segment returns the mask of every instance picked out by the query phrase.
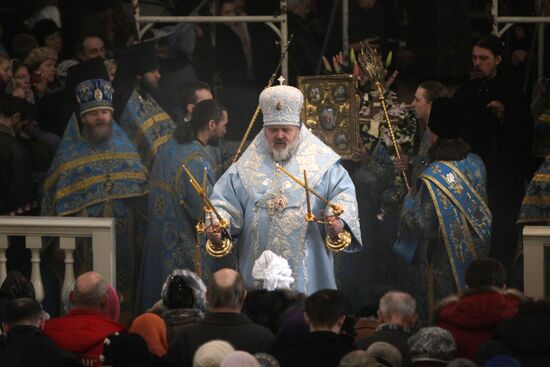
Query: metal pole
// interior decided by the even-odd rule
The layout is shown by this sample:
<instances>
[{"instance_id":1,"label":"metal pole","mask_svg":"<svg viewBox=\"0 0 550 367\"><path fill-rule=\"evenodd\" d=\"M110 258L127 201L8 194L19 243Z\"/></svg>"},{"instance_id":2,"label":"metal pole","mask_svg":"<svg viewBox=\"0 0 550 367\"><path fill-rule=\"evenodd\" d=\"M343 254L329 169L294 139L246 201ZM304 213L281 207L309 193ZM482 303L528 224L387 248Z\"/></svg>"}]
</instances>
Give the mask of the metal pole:
<instances>
[{"instance_id":1,"label":"metal pole","mask_svg":"<svg viewBox=\"0 0 550 367\"><path fill-rule=\"evenodd\" d=\"M550 23L550 16L533 16L529 17L519 16L502 16L504 17L499 17L495 18L495 19L497 23Z\"/></svg>"},{"instance_id":2,"label":"metal pole","mask_svg":"<svg viewBox=\"0 0 550 367\"><path fill-rule=\"evenodd\" d=\"M538 26L538 76L539 80L544 77L544 51L545 53L544 46L544 32L545 28L543 23L539 23Z\"/></svg>"},{"instance_id":3,"label":"metal pole","mask_svg":"<svg viewBox=\"0 0 550 367\"><path fill-rule=\"evenodd\" d=\"M140 38L140 26L139 22L140 16L139 4L139 0L132 0L132 8L133 10L135 31L134 38L135 42L139 42Z\"/></svg>"},{"instance_id":4,"label":"metal pole","mask_svg":"<svg viewBox=\"0 0 550 367\"><path fill-rule=\"evenodd\" d=\"M493 18L493 34L498 36L498 20L497 22L498 16L498 0L492 0L492 7L491 11Z\"/></svg>"},{"instance_id":5,"label":"metal pole","mask_svg":"<svg viewBox=\"0 0 550 367\"><path fill-rule=\"evenodd\" d=\"M349 0L343 0L342 3L342 49L346 64L348 62L349 48Z\"/></svg>"},{"instance_id":6,"label":"metal pole","mask_svg":"<svg viewBox=\"0 0 550 367\"><path fill-rule=\"evenodd\" d=\"M280 15L276 15L272 16L140 16L137 20L141 23L176 23L180 22L191 23L217 23L232 22L237 23L242 22L246 23L259 22L282 22L286 16ZM286 0L284 0L286 5Z\"/></svg>"},{"instance_id":7,"label":"metal pole","mask_svg":"<svg viewBox=\"0 0 550 367\"><path fill-rule=\"evenodd\" d=\"M281 67L281 71L282 75L287 81L289 80L288 75L288 53L290 52L290 48L286 53L285 48L287 44L288 40L288 33L287 10L287 5L286 0L280 0L281 19L281 28L280 39L281 37L280 43L282 63Z\"/></svg>"}]
</instances>

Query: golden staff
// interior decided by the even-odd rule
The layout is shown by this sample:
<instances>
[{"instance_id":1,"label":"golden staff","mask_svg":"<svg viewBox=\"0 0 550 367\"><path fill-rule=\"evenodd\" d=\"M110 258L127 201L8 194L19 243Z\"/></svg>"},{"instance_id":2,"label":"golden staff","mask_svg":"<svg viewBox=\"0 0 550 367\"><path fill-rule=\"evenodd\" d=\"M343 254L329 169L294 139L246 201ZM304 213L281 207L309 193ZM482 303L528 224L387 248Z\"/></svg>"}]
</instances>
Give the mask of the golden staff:
<instances>
[{"instance_id":1,"label":"golden staff","mask_svg":"<svg viewBox=\"0 0 550 367\"><path fill-rule=\"evenodd\" d=\"M317 221L317 220L316 216L312 213L310 199L310 194L308 190L306 189L306 195L307 213L305 217L306 221L311 222ZM305 168L303 172L304 176L304 184L307 189L308 185L307 177L307 173Z\"/></svg>"},{"instance_id":2,"label":"golden staff","mask_svg":"<svg viewBox=\"0 0 550 367\"><path fill-rule=\"evenodd\" d=\"M388 127L397 158L401 158L400 148L396 140L394 131L390 120L384 95L383 83L384 69L381 58L377 51L373 49L368 45L362 44L361 51L358 60L364 71L370 79L374 82L377 93L384 112L384 114ZM402 171L401 173L407 189L410 190L410 186L406 171ZM369 52L365 54L365 48Z\"/></svg>"},{"instance_id":3,"label":"golden staff","mask_svg":"<svg viewBox=\"0 0 550 367\"><path fill-rule=\"evenodd\" d=\"M276 162L276 168L285 174L306 190L306 192L309 192L317 197L327 205L331 207L334 215L338 217L343 214L344 210L341 205L334 204L312 189L289 172Z\"/></svg>"},{"instance_id":4,"label":"golden staff","mask_svg":"<svg viewBox=\"0 0 550 367\"><path fill-rule=\"evenodd\" d=\"M206 193L206 189L203 190L197 181L192 174L184 164L182 167L189 178L190 182L192 186L195 190L202 198L204 203L206 203L206 207L212 212L214 213L217 218L219 223L218 225L222 232L222 243L219 245L215 245L211 243L212 242L207 240L206 249L209 254L214 257L221 257L229 254L232 248L232 243L231 238L227 230L229 225L228 221L223 218L216 209L208 198Z\"/></svg>"},{"instance_id":5,"label":"golden staff","mask_svg":"<svg viewBox=\"0 0 550 367\"><path fill-rule=\"evenodd\" d=\"M238 159L243 149L247 139L260 111L260 107L259 102L251 120L247 128L238 148L233 158L233 163L237 162ZM271 76L267 84L266 88L271 87L282 64L283 59L285 58L291 41L293 37L293 34L291 34L285 47L278 65L275 71Z\"/></svg>"}]
</instances>

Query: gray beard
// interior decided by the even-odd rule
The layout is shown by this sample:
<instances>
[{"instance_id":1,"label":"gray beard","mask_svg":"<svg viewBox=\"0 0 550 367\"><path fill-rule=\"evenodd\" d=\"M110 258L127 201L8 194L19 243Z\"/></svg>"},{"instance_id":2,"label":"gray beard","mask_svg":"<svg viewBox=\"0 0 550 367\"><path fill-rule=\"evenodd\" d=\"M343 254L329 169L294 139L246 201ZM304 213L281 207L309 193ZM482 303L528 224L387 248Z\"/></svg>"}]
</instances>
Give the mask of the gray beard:
<instances>
[{"instance_id":1,"label":"gray beard","mask_svg":"<svg viewBox=\"0 0 550 367\"><path fill-rule=\"evenodd\" d=\"M104 126L90 130L86 128L83 129L83 138L86 140L96 144L104 143L110 141L112 137L112 126L111 125L107 126Z\"/></svg>"},{"instance_id":2,"label":"gray beard","mask_svg":"<svg viewBox=\"0 0 550 367\"><path fill-rule=\"evenodd\" d=\"M289 144L284 148L279 150L274 149L274 143L268 143L267 148L268 151L275 162L281 162L288 161L296 152L301 142L301 137L298 135L293 142Z\"/></svg>"}]
</instances>

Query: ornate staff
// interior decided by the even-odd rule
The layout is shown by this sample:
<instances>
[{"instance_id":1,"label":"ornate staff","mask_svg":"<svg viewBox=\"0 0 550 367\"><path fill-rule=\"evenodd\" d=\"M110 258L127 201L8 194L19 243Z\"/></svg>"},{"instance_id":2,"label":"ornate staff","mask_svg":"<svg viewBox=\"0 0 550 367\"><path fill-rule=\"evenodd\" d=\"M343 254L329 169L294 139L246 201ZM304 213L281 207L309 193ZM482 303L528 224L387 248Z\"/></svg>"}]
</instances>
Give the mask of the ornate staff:
<instances>
[{"instance_id":1,"label":"ornate staff","mask_svg":"<svg viewBox=\"0 0 550 367\"><path fill-rule=\"evenodd\" d=\"M243 148L260 111L260 105L258 104L256 109L243 137L237 150L233 158L233 163L237 162L238 158L239 158ZM267 84L266 88L271 87L282 64L282 62L286 55L291 41L293 37L293 34L291 34L285 47L281 58L274 73L271 76Z\"/></svg>"},{"instance_id":2,"label":"ornate staff","mask_svg":"<svg viewBox=\"0 0 550 367\"><path fill-rule=\"evenodd\" d=\"M295 182L306 190L306 192L309 192L317 197L327 205L331 207L334 216L338 217L342 215L344 211L343 207L339 205L333 203L328 200L301 181L280 165L276 162L276 168L280 171L284 173Z\"/></svg>"},{"instance_id":3,"label":"ornate staff","mask_svg":"<svg viewBox=\"0 0 550 367\"><path fill-rule=\"evenodd\" d=\"M384 76L384 69L381 58L377 51L373 49L368 45L362 44L361 52L358 58L360 64L367 75L374 83L378 96L380 102L382 106L394 148L395 149L397 158L401 158L400 148L396 140L394 131L389 116L386 102L384 94L383 80ZM402 171L401 173L407 189L410 190L410 186L406 171Z\"/></svg>"},{"instance_id":4,"label":"ornate staff","mask_svg":"<svg viewBox=\"0 0 550 367\"><path fill-rule=\"evenodd\" d=\"M184 164L182 167L189 178L190 182L192 186L202 199L205 204L205 210L215 215L219 223L218 226L221 230L222 234L222 242L218 245L214 245L209 239L206 244L206 250L208 254L214 257L222 257L229 254L233 246L230 236L227 230L229 223L220 215L207 196L205 188L204 191L192 174Z\"/></svg>"}]
</instances>

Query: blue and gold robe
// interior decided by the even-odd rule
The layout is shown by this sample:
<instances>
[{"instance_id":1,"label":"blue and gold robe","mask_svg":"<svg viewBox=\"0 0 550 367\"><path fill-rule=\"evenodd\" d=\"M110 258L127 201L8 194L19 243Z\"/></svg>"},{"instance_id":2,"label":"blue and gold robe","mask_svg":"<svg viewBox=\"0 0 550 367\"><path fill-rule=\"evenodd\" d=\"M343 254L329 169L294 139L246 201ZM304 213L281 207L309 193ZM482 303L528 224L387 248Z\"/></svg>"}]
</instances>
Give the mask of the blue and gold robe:
<instances>
[{"instance_id":1,"label":"blue and gold robe","mask_svg":"<svg viewBox=\"0 0 550 367\"><path fill-rule=\"evenodd\" d=\"M219 177L219 169L209 146L204 146L196 140L183 144L171 139L159 151L151 173L148 212L148 224L142 269L140 310L146 310L160 299L162 284L174 269L189 269L202 274L204 279L208 277L210 270L209 263L214 261L204 252L204 235L196 237L195 226L202 213L203 202L192 186L181 165L185 165L201 185L205 167L207 171L206 189L209 195L212 191L212 187Z\"/></svg>"},{"instance_id":2,"label":"blue and gold robe","mask_svg":"<svg viewBox=\"0 0 550 367\"><path fill-rule=\"evenodd\" d=\"M523 200L517 222L520 224L545 224L550 222L550 155L546 159L536 172L528 186L526 194Z\"/></svg>"},{"instance_id":3,"label":"blue and gold robe","mask_svg":"<svg viewBox=\"0 0 550 367\"><path fill-rule=\"evenodd\" d=\"M122 312L131 312L133 305L132 297L135 293L136 263L139 259L142 244L137 235L140 225L136 223L140 214L139 208L142 197L147 194L147 171L141 163L139 155L125 134L113 120L112 125L113 133L110 141L98 144L86 141L81 136L76 116L73 115L67 127L44 184L44 192L41 209L42 215L59 216L116 217L116 288L123 296Z\"/></svg>"},{"instance_id":4,"label":"blue and gold robe","mask_svg":"<svg viewBox=\"0 0 550 367\"><path fill-rule=\"evenodd\" d=\"M126 133L138 151L145 166L150 170L153 165L158 149L170 139L175 128L175 123L170 117L157 103L151 96L144 92L139 93L135 89L131 95L120 118L119 125Z\"/></svg>"},{"instance_id":5,"label":"blue and gold robe","mask_svg":"<svg viewBox=\"0 0 550 367\"><path fill-rule=\"evenodd\" d=\"M304 218L307 212L305 190L281 172L277 172L274 161L266 149L266 141L263 129L256 137L239 160L228 169L216 184L213 191L212 202L222 216L230 222L230 234L236 238L234 251L238 257L239 269L248 287L253 287L252 270L254 262L264 250L270 250L288 260L293 276L297 280L292 286L303 293L310 294L323 288L336 288L333 266L333 255L325 246L326 229L324 225L306 222ZM311 188L332 202L343 206L345 211L341 217L353 237L352 243L346 251L358 251L361 246L361 237L354 186L347 172L339 163L340 157L304 127L300 133L301 142L296 153L284 166L292 174L303 179L303 170L307 170L309 184ZM320 217L323 210L331 211L323 202L310 194L312 211L316 215Z\"/></svg>"},{"instance_id":6,"label":"blue and gold robe","mask_svg":"<svg viewBox=\"0 0 550 367\"><path fill-rule=\"evenodd\" d=\"M487 206L486 175L485 168L479 156L469 153L466 158L460 161L438 161L431 163L418 180L418 192L416 196L409 195L405 197L401 218L400 233L399 239L394 245L394 251L412 265L418 276L417 285L413 295L419 304L419 312L424 316L432 311L432 306L439 300L464 289L464 274L469 263L474 259L488 254L492 216Z\"/></svg>"}]
</instances>

